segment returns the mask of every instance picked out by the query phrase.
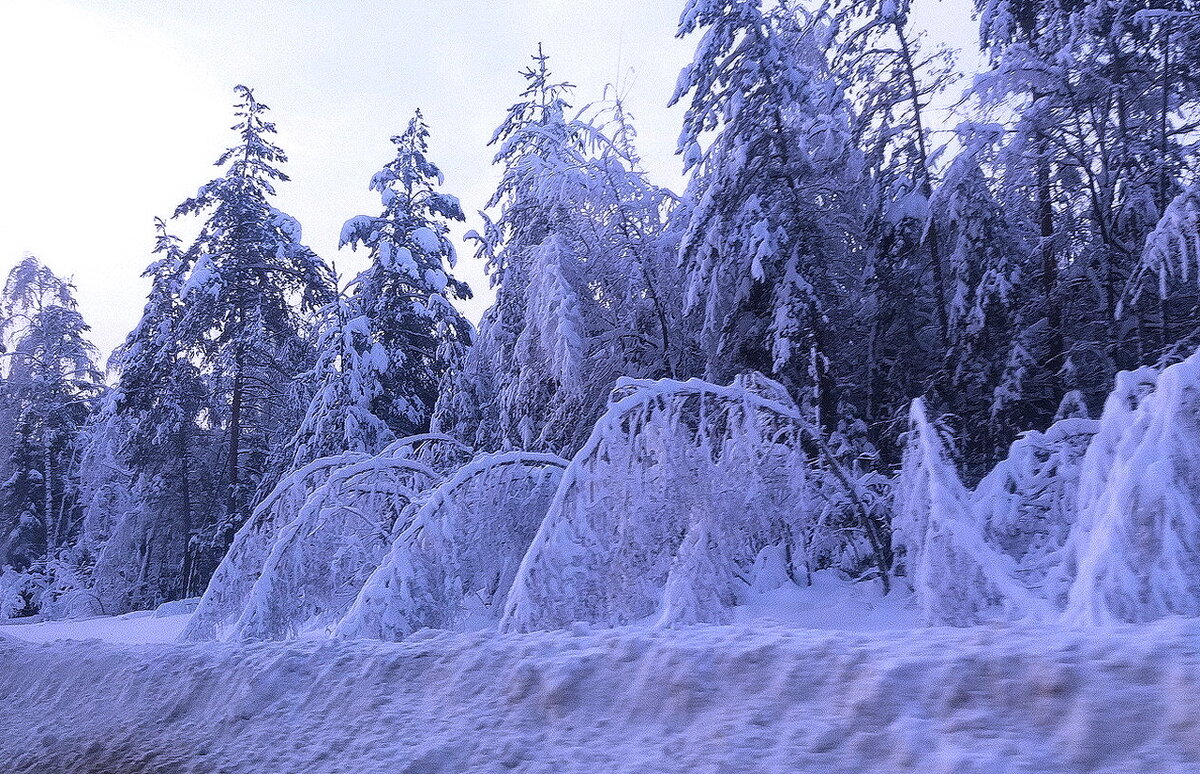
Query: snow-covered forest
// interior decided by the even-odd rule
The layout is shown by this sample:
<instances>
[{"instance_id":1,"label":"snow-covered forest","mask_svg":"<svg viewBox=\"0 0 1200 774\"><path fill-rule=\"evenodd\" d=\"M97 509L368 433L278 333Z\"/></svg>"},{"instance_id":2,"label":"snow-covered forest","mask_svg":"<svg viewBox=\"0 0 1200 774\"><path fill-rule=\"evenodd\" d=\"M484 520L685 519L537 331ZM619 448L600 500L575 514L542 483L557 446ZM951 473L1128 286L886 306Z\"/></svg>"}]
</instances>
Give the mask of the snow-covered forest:
<instances>
[{"instance_id":1,"label":"snow-covered forest","mask_svg":"<svg viewBox=\"0 0 1200 774\"><path fill-rule=\"evenodd\" d=\"M68 281L28 255L9 274L0 299L0 618L49 620L118 615L200 598L180 637L185 642L310 639L403 641L424 630L508 633L728 625L794 590L831 587L830 606L858 588L914 626L1108 627L1200 613L1200 3L1182 0L974 0L984 67L964 84L950 79L952 52L926 44L905 0L686 0L677 31L696 51L668 99L683 110L678 152L687 186L672 192L644 171L633 117L615 91L584 95L540 48L512 78L512 104L491 140L499 182L489 201L461 202L429 151L431 127L417 110L368 181L379 206L347 219L339 243L367 258L367 269L348 277L304 244L300 223L276 206L277 189L287 185L287 127L273 124L267 94L237 86L229 148L215 150L217 175L155 223L157 242L145 272L152 285L139 323L102 364ZM472 289L454 275L459 261L483 261L496 299L476 326L460 310ZM481 225L456 245L455 228L478 209ZM944 126L946 102L970 120Z\"/></svg>"}]
</instances>

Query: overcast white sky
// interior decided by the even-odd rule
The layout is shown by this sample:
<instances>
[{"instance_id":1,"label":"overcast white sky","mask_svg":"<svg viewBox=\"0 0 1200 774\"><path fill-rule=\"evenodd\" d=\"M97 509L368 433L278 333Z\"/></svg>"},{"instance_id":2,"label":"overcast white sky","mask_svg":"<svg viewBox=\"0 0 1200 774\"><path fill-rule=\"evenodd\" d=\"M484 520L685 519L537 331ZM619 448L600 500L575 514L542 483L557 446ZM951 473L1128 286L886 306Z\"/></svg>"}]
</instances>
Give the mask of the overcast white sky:
<instances>
[{"instance_id":1,"label":"overcast white sky","mask_svg":"<svg viewBox=\"0 0 1200 774\"><path fill-rule=\"evenodd\" d=\"M677 188L680 181L674 150L681 114L665 106L680 68L690 60L695 40L673 38L681 0L9 0L0 0L0 234L0 273L32 252L57 272L74 277L94 341L105 353L122 340L140 314L147 285L139 276L150 259L154 215L165 216L217 172L211 163L232 140L232 86L245 82L272 108L293 181L280 187L279 206L301 220L305 241L346 275L361 269L361 256L335 249L341 225L350 216L375 213L379 201L366 188L370 175L391 157L389 137L403 129L414 107L423 109L433 132L432 156L446 175L445 191L459 196L474 223L495 182L487 140L522 86L518 72L541 41L560 76L577 84L576 105L599 98L606 83L618 83L637 122L641 151L656 182ZM934 39L970 48L976 39L968 0L923 0L918 17ZM461 246L459 276L470 282L478 297L465 311L475 320L491 297L469 247Z\"/></svg>"}]
</instances>

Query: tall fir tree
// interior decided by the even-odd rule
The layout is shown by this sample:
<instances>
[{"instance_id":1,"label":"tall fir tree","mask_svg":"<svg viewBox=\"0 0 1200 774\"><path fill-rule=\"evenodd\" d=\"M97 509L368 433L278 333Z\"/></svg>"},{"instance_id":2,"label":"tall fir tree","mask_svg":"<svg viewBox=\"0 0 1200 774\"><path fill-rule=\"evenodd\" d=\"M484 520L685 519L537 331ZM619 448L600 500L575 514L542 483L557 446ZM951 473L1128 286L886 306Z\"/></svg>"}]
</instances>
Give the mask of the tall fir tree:
<instances>
[{"instance_id":1,"label":"tall fir tree","mask_svg":"<svg viewBox=\"0 0 1200 774\"><path fill-rule=\"evenodd\" d=\"M267 106L257 100L249 87L238 86L236 107L238 142L216 161L225 171L177 208L176 216L202 216L199 237L183 252L190 271L179 292L184 305L178 335L210 384L214 422L224 429L226 471L222 485L224 500L221 532L226 543L249 514L259 488L274 483L266 479L271 452L293 434L301 418L287 407L296 405L296 396L290 392L296 376L311 367L314 355L309 326L310 314L333 300L335 285L329 268L302 242L299 222L274 207L275 183L289 180L279 166L287 161L286 154L272 141L276 125L266 120Z\"/></svg>"},{"instance_id":2,"label":"tall fir tree","mask_svg":"<svg viewBox=\"0 0 1200 774\"><path fill-rule=\"evenodd\" d=\"M495 222L485 217L485 234L476 236L497 295L494 305L485 313L476 344L448 386L437 413L438 426L483 449L520 448L569 454L580 446L618 376L668 376L686 367L690 354L683 335L677 335L679 299L670 281L674 236L667 223L674 197L648 182L633 150L633 128L618 99L596 105L589 115L567 116L570 85L553 80L546 55L539 49L532 66L523 72L527 87L494 136L502 179L489 205L500 210Z\"/></svg>"},{"instance_id":3,"label":"tall fir tree","mask_svg":"<svg viewBox=\"0 0 1200 774\"><path fill-rule=\"evenodd\" d=\"M81 522L81 510L75 478L76 460L80 452L79 434L103 389L101 377L94 363L96 351L86 337L89 329L78 310L71 282L59 277L32 256L26 256L9 274L0 299L0 342L3 346L2 417L2 442L6 455L0 466L0 566L48 572L48 564L76 542Z\"/></svg>"},{"instance_id":4,"label":"tall fir tree","mask_svg":"<svg viewBox=\"0 0 1200 774\"><path fill-rule=\"evenodd\" d=\"M679 150L690 173L688 221L679 253L686 273L686 306L698 322L709 379L722 382L747 369L767 373L785 384L806 410L828 430L836 428L839 409L832 355L836 344L830 321L846 298L845 287L858 278L849 244L857 236L861 154L852 146L850 108L830 71L817 37L785 4L764 11L758 0L691 0L681 17L680 37L703 29L693 63L682 72L672 102L688 102Z\"/></svg>"}]
</instances>

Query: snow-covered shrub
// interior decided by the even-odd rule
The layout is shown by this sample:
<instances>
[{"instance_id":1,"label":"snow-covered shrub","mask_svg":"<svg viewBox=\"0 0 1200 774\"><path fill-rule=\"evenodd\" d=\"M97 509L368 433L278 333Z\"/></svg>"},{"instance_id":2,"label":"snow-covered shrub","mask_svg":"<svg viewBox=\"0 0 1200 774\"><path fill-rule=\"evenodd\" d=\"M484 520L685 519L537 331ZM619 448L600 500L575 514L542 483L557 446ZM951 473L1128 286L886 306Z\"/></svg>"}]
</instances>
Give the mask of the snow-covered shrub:
<instances>
[{"instance_id":1,"label":"snow-covered shrub","mask_svg":"<svg viewBox=\"0 0 1200 774\"><path fill-rule=\"evenodd\" d=\"M923 402L918 399L912 403L908 441L894 496L892 545L916 596L926 625L970 625L992 617L1015 618L1034 613L1038 606L1032 596L1014 577L1016 566L1012 558L997 551L985 542L981 525L972 510L969 494L945 452L943 441L927 418Z\"/></svg>"},{"instance_id":2,"label":"snow-covered shrub","mask_svg":"<svg viewBox=\"0 0 1200 774\"><path fill-rule=\"evenodd\" d=\"M1075 554L1075 579L1070 591L1066 615L1069 621L1090 624L1145 621L1169 615L1200 616L1200 356L1199 352L1187 360L1164 369L1155 379L1146 369L1120 375L1116 390L1107 402L1097 437L1085 458L1080 491L1080 520L1071 539Z\"/></svg>"},{"instance_id":3,"label":"snow-covered shrub","mask_svg":"<svg viewBox=\"0 0 1200 774\"><path fill-rule=\"evenodd\" d=\"M334 623L344 615L370 573L378 565L397 531L404 528L424 493L442 481L448 472L460 466L469 452L464 445L446 436L431 434L399 439L374 458L355 453L319 460L284 478L241 530L206 591L200 607L182 636L186 639L278 639Z\"/></svg>"},{"instance_id":4,"label":"snow-covered shrub","mask_svg":"<svg viewBox=\"0 0 1200 774\"><path fill-rule=\"evenodd\" d=\"M308 499L295 519L281 529L249 594L246 606L234 627L239 639L282 639L335 622L344 615L373 568L377 567L394 536L394 528L403 527L421 492L440 482L437 471L410 458L378 456L337 470Z\"/></svg>"},{"instance_id":5,"label":"snow-covered shrub","mask_svg":"<svg viewBox=\"0 0 1200 774\"><path fill-rule=\"evenodd\" d=\"M311 495L321 487L334 472L349 465L371 459L367 454L350 453L316 460L283 478L272 491L255 509L251 517L237 534L232 545L215 572L202 598L200 605L182 635L185 640L222 639L244 610L250 593L282 527L294 519Z\"/></svg>"},{"instance_id":6,"label":"snow-covered shrub","mask_svg":"<svg viewBox=\"0 0 1200 774\"><path fill-rule=\"evenodd\" d=\"M981 521L986 539L1018 563L1018 579L1037 595L1053 601L1060 609L1065 604L1066 584L1063 578L1064 547L1077 517L1077 493L1084 455L1100 424L1078 410L1065 412L1060 410L1060 418L1044 432L1028 431L1011 445L1008 455L977 486L971 497L973 506Z\"/></svg>"},{"instance_id":7,"label":"snow-covered shrub","mask_svg":"<svg viewBox=\"0 0 1200 774\"><path fill-rule=\"evenodd\" d=\"M373 573L335 633L340 637L397 640L421 628L457 629L498 620L519 564L543 519L568 462L554 455L514 452L485 455L463 466L454 476L435 489L403 533L399 535L383 564Z\"/></svg>"},{"instance_id":8,"label":"snow-covered shrub","mask_svg":"<svg viewBox=\"0 0 1200 774\"><path fill-rule=\"evenodd\" d=\"M663 624L727 621L733 589L751 573L760 552L768 546L783 545L793 568L806 566L806 546L815 527L806 499L806 459L801 447L806 425L780 385L753 374L724 387L702 382L619 380L607 411L567 469L547 515L520 568L507 603L502 628L517 631L559 628L577 620L617 626L655 616Z\"/></svg>"},{"instance_id":9,"label":"snow-covered shrub","mask_svg":"<svg viewBox=\"0 0 1200 774\"><path fill-rule=\"evenodd\" d=\"M102 601L90 585L90 570L83 552L77 548L72 547L62 549L53 556L34 565L29 573L33 578L36 591L33 601L39 613L46 619L74 618L106 614Z\"/></svg>"},{"instance_id":10,"label":"snow-covered shrub","mask_svg":"<svg viewBox=\"0 0 1200 774\"><path fill-rule=\"evenodd\" d=\"M0 572L0 620L10 619L24 614L27 609L28 597L32 587L31 579L27 573L17 571L9 566L5 566Z\"/></svg>"}]
</instances>

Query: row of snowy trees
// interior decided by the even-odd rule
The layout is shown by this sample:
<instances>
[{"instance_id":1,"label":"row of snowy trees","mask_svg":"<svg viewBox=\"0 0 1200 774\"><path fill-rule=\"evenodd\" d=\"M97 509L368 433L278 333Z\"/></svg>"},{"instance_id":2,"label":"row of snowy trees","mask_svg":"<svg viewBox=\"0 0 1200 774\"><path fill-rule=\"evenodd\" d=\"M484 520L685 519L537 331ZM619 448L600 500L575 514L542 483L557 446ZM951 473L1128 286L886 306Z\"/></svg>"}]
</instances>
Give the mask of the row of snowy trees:
<instances>
[{"instance_id":1,"label":"row of snowy trees","mask_svg":"<svg viewBox=\"0 0 1200 774\"><path fill-rule=\"evenodd\" d=\"M116 384L103 390L67 285L29 260L14 273L5 300L5 389L24 397L4 404L7 463L0 562L14 567L4 588L39 586L48 600L78 586L82 601L110 612L199 592L239 530L280 480L330 454L377 454L399 439L433 429L480 453L514 450L571 457L583 446L618 379L702 378L722 384L755 370L783 385L807 431L803 440L816 482L855 496L824 498L828 519L871 535L870 564L889 565L888 474L899 461L905 412L915 395L951 430L968 481L981 478L1022 430L1049 426L1063 397L1096 407L1119 370L1177 359L1195 345L1196 278L1200 275L1200 194L1194 182L1199 11L1190 0L978 0L981 44L989 59L960 104L977 119L945 132L929 106L946 94L951 55L924 49L906 0L687 0L678 30L698 46L671 99L685 108L679 151L689 182L680 196L653 184L641 168L631 120L618 99L574 109L572 85L555 79L541 50L524 73L525 88L492 138L500 181L474 240L497 296L475 332L453 306L470 291L456 279L448 224L466 217L427 155L428 132L418 114L395 143L395 157L369 181L382 209L347 222L341 244L366 252L369 268L343 285L303 243L298 223L272 205L285 160L263 105L239 86L237 143L218 160L223 173L178 208L175 217L198 222L199 236L185 245L160 221L150 296L142 319L111 361ZM49 363L21 351L57 347Z\"/></svg>"}]
</instances>

